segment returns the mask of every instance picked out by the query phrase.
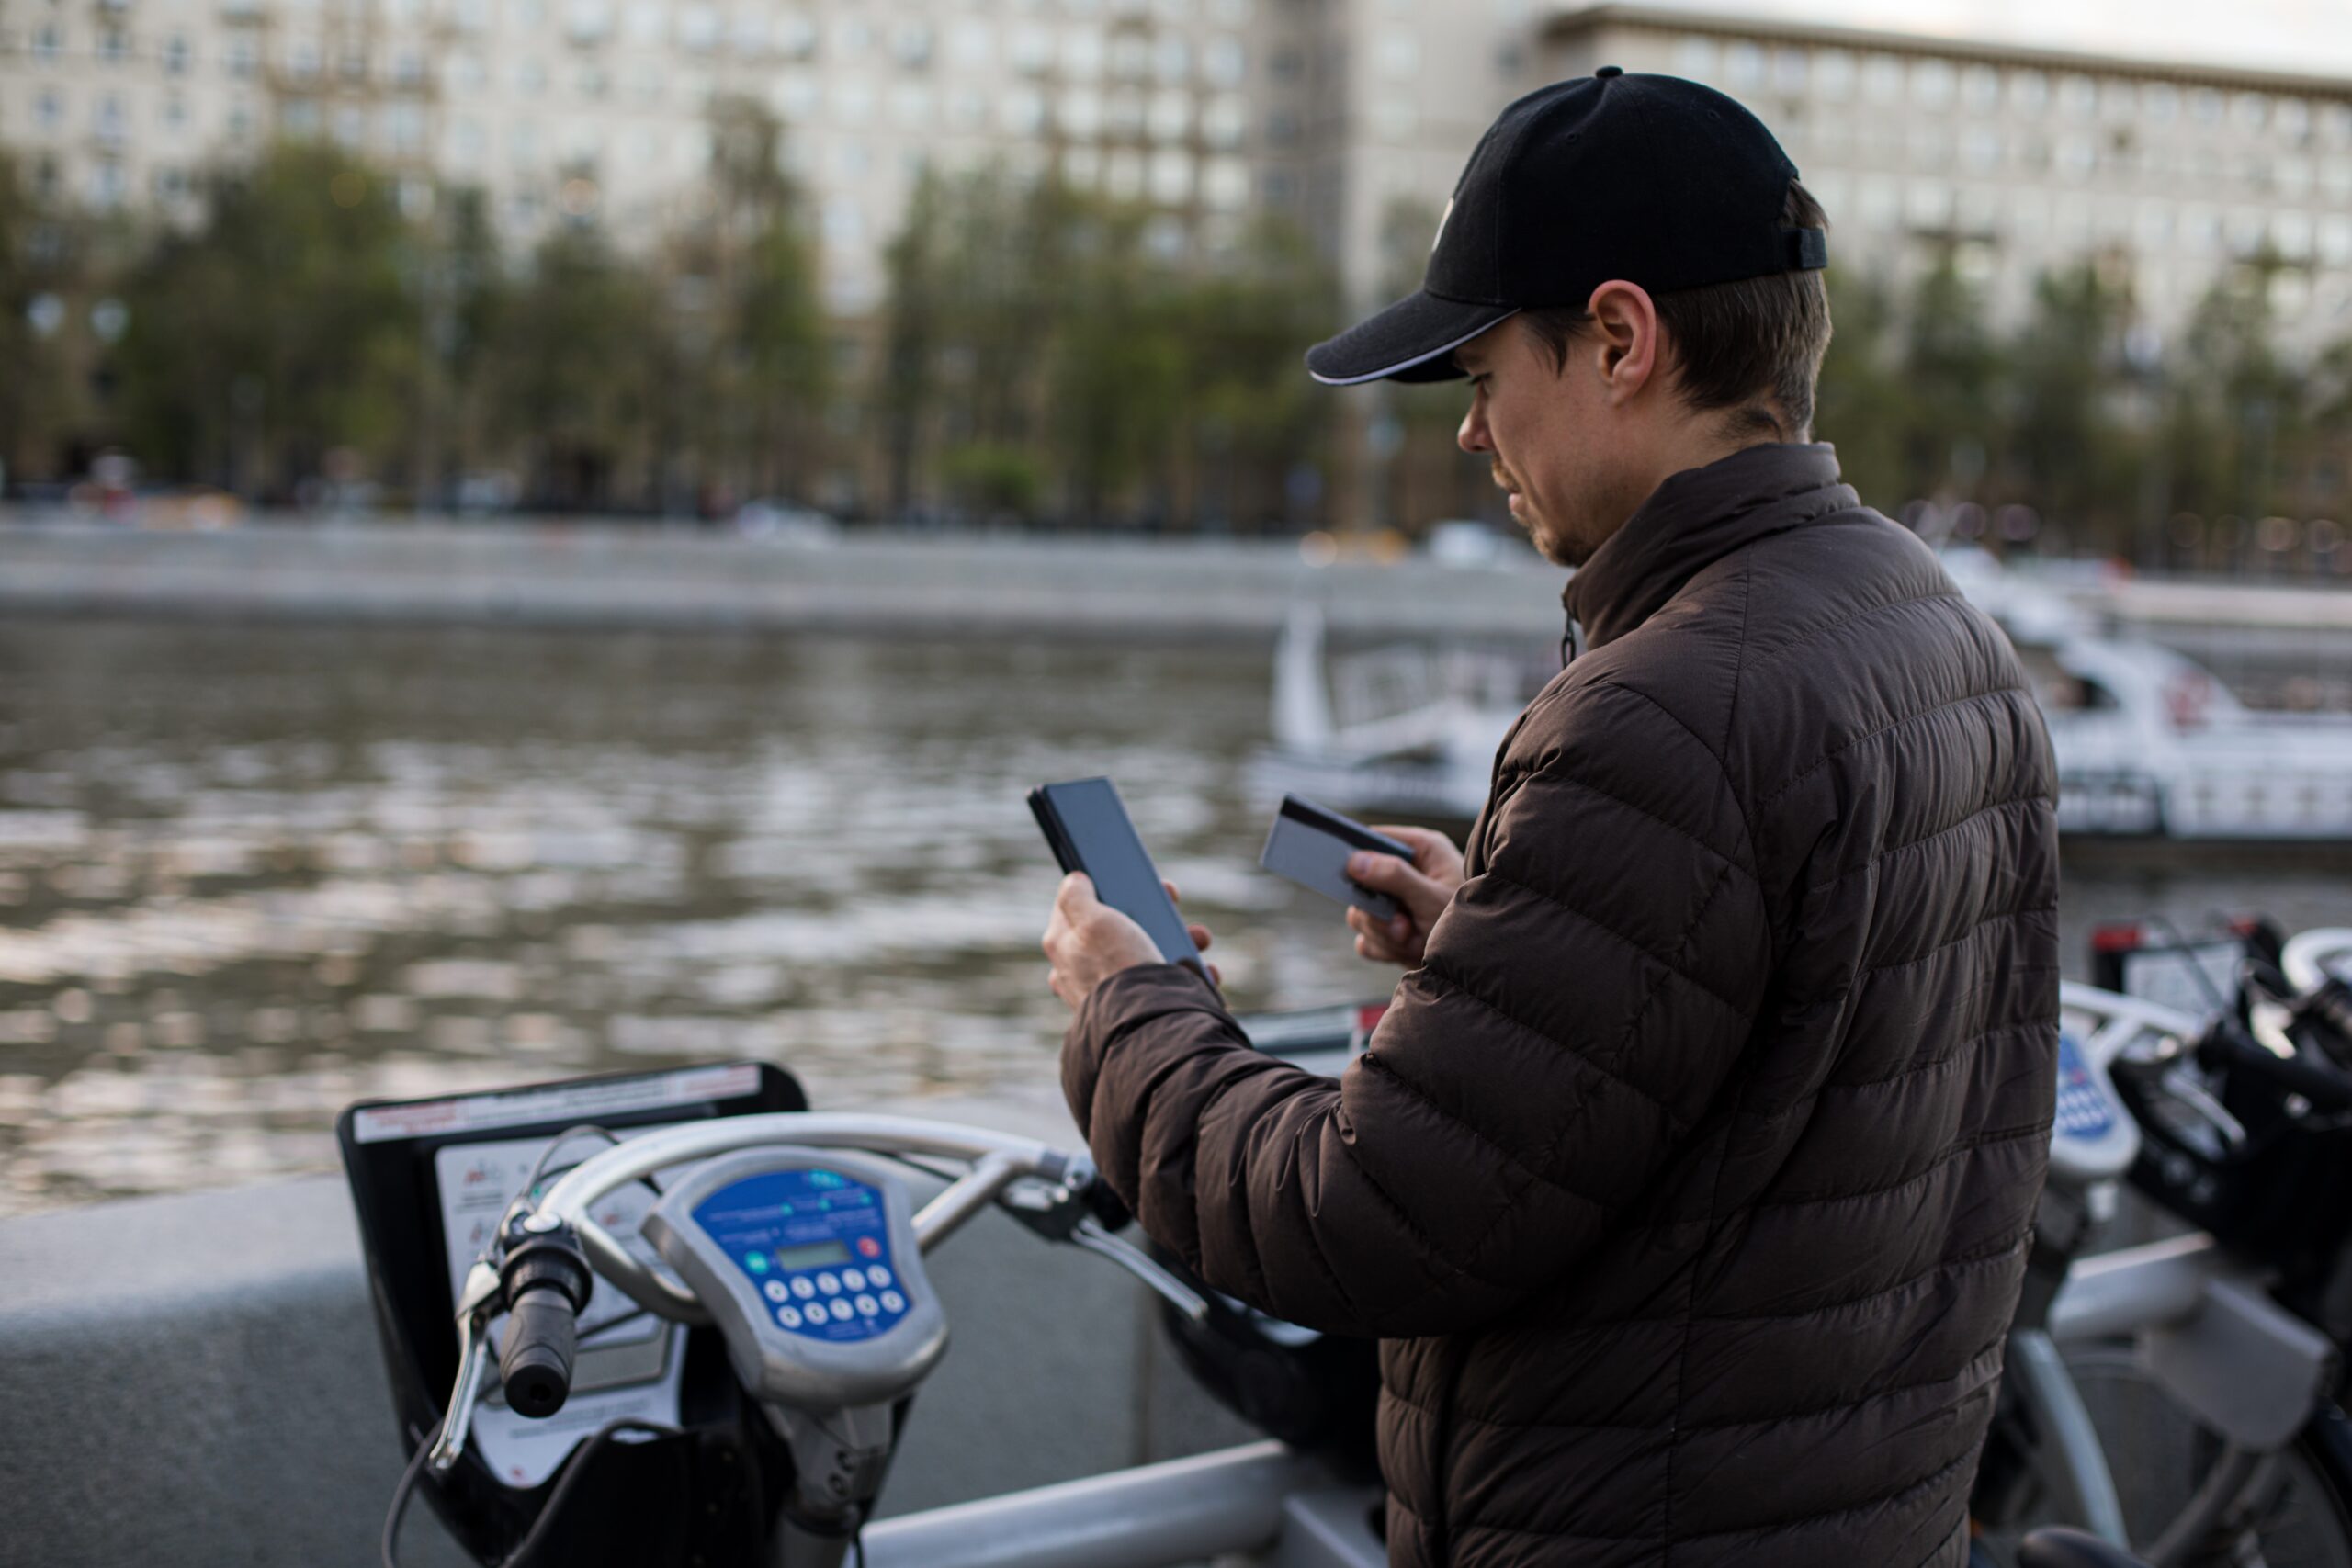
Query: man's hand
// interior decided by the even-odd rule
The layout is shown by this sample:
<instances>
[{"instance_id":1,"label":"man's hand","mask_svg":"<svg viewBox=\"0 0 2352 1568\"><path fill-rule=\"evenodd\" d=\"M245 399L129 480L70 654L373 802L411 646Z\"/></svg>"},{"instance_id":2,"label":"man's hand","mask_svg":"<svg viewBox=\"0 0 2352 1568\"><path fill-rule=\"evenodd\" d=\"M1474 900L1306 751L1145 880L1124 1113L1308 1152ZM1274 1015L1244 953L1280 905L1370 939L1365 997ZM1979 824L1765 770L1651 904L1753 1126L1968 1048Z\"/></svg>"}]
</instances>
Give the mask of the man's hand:
<instances>
[{"instance_id":1,"label":"man's hand","mask_svg":"<svg viewBox=\"0 0 2352 1568\"><path fill-rule=\"evenodd\" d=\"M1055 994L1075 1011L1102 980L1125 968L1165 962L1154 942L1133 919L1099 900L1090 877L1081 873L1071 873L1062 880L1042 945L1050 964L1049 984ZM1211 945L1212 937L1206 927L1194 923L1186 928L1196 948L1204 951ZM1173 884L1162 882L1172 901L1180 897ZM1221 983L1220 972L1213 964L1209 970L1212 979Z\"/></svg>"},{"instance_id":2,"label":"man's hand","mask_svg":"<svg viewBox=\"0 0 2352 1568\"><path fill-rule=\"evenodd\" d=\"M1400 907L1400 913L1385 923L1352 905L1345 912L1358 954L1367 960L1415 966L1422 963L1428 934L1464 880L1464 856L1445 836L1419 828L1381 825L1374 830L1406 843L1415 852L1410 865L1389 854L1362 851L1351 855L1346 872L1350 879L1367 889L1389 895Z\"/></svg>"}]
</instances>

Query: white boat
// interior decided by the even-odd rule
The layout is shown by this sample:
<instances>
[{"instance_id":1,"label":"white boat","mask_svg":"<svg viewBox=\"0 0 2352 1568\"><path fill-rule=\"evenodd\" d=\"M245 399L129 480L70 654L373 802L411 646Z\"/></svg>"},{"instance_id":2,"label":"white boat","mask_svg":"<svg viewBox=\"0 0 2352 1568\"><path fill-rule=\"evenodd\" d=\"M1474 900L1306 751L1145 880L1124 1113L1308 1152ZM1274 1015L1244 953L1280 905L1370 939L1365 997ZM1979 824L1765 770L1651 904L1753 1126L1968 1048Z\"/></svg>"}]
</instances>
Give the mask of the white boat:
<instances>
[{"instance_id":1,"label":"white boat","mask_svg":"<svg viewBox=\"0 0 2352 1568\"><path fill-rule=\"evenodd\" d=\"M2143 639L2112 636L2066 597L2006 571L1983 551L1959 547L1943 553L1955 581L2007 629L2037 687L2055 750L2060 784L2059 827L2070 835L2199 840L2352 842L2352 715L2285 714L2245 708L2211 672L2178 652ZM1290 615L1275 654L1272 744L1252 759L1252 786L1268 796L1293 792L1358 818L1468 822L1484 804L1500 739L1533 690L1521 661L1495 654L1393 648L1326 662L1320 613L1302 604Z\"/></svg>"}]
</instances>

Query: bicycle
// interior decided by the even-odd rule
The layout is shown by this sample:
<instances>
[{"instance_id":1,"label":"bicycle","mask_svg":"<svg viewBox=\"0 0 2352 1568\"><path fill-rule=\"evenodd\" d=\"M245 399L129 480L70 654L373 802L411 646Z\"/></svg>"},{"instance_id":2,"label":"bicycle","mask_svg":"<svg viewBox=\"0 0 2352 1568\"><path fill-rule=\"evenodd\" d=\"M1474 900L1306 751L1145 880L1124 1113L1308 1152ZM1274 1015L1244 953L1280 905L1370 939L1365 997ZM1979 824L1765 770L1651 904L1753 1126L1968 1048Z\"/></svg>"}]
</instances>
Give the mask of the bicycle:
<instances>
[{"instance_id":1,"label":"bicycle","mask_svg":"<svg viewBox=\"0 0 2352 1568\"><path fill-rule=\"evenodd\" d=\"M479 1560L520 1568L539 1564L702 1560L799 1568L1148 1568L1227 1553L1290 1568L1375 1568L1387 1561L1374 1527L1378 1488L1335 1454L1273 1441L881 1521L872 1517L916 1391L943 1351L947 1319L922 1260L973 1217L994 1204L1046 1241L1075 1246L1133 1274L1190 1322L1206 1322L1212 1303L1114 1233L1123 1217L1084 1154L978 1128L909 1119L786 1110L714 1115L625 1137L604 1128L570 1128L552 1137L458 1293L456 1375L435 1422L407 1431L414 1451L385 1524L384 1560L393 1564L401 1514L413 1487L426 1485ZM575 1446L530 1506L467 1490L469 1429L486 1404L534 1420L563 1410L583 1361L579 1319L596 1279L625 1296L629 1310L601 1318L591 1337L638 1314L714 1335L723 1348L719 1375L704 1358L701 1395L682 1400L677 1423L615 1420ZM2086 1538L2059 1534L2020 1549L2023 1568L2126 1568L2133 1560ZM615 1234L613 1195L660 1179L635 1238ZM558 1173L542 1168L557 1149L593 1134L614 1144ZM944 1160L955 1168L944 1188L917 1207L911 1179Z\"/></svg>"}]
</instances>

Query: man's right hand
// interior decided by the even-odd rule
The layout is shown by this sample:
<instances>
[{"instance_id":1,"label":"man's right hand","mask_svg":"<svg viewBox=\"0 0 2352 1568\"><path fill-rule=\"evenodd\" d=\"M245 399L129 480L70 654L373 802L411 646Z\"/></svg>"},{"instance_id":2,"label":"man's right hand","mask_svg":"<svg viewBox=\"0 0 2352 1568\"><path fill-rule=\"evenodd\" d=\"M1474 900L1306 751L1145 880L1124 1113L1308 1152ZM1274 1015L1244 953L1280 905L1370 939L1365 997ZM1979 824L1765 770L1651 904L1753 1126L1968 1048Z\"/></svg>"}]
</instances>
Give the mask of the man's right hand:
<instances>
[{"instance_id":1,"label":"man's right hand","mask_svg":"<svg viewBox=\"0 0 2352 1568\"><path fill-rule=\"evenodd\" d=\"M1367 960L1417 966L1422 962L1428 934L1464 879L1464 856L1443 835L1419 828L1383 825L1374 829L1406 844L1415 852L1410 865L1393 855L1362 851L1350 857L1347 874L1360 886L1390 896L1400 907L1400 913L1385 922L1351 905L1346 911L1347 923L1354 932L1355 952Z\"/></svg>"}]
</instances>

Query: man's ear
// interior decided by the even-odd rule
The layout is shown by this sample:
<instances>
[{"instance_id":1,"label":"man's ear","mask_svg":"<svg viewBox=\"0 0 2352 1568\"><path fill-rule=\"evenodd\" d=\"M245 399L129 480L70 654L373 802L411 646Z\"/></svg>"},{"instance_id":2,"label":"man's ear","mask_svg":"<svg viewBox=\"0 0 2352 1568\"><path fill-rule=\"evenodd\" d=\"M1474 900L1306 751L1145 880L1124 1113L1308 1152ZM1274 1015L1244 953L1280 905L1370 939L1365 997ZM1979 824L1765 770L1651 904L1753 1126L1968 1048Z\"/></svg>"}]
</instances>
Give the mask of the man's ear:
<instances>
[{"instance_id":1,"label":"man's ear","mask_svg":"<svg viewBox=\"0 0 2352 1568\"><path fill-rule=\"evenodd\" d=\"M1611 280L1597 287L1586 306L1591 321L1591 361L1605 383L1605 397L1615 403L1630 400L1650 383L1658 371L1664 357L1657 310L1651 297L1640 286L1624 280Z\"/></svg>"}]
</instances>

